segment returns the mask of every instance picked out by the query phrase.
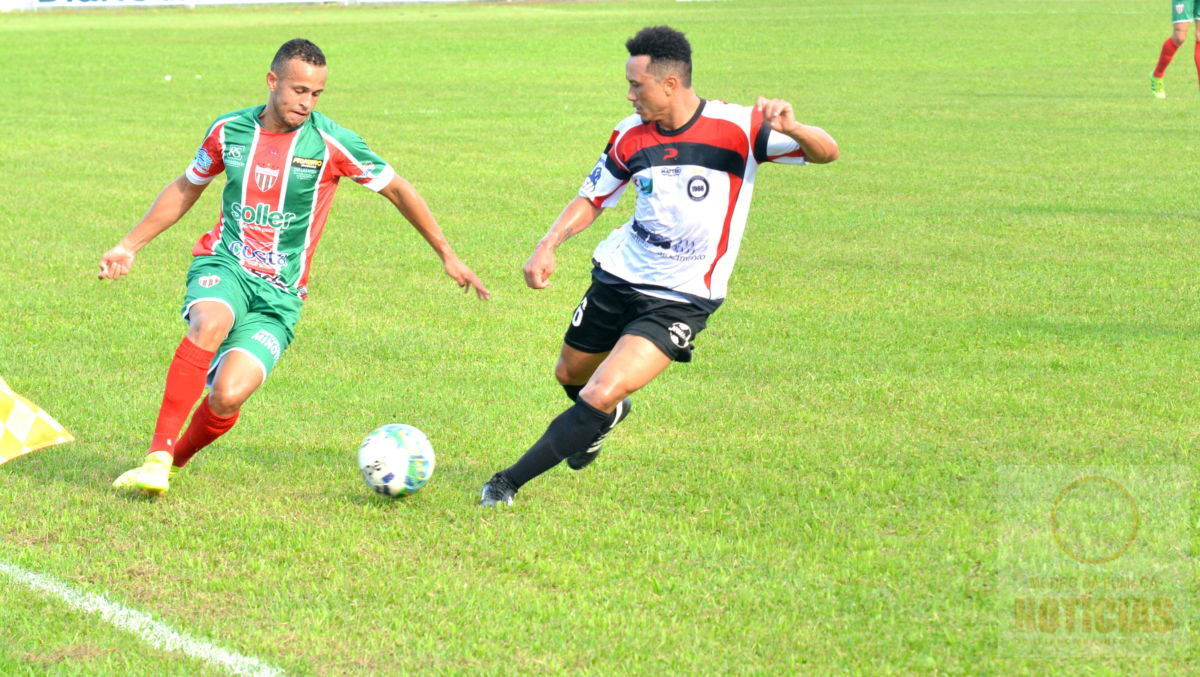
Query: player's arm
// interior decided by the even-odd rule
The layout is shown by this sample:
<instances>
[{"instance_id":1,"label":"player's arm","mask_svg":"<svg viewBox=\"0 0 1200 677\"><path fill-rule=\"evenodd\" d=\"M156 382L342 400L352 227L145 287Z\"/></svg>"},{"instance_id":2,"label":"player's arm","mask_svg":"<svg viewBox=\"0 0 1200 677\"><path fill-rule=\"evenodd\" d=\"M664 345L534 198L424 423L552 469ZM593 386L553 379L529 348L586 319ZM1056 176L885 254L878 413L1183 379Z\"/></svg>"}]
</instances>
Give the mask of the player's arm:
<instances>
[{"instance_id":1,"label":"player's arm","mask_svg":"<svg viewBox=\"0 0 1200 677\"><path fill-rule=\"evenodd\" d=\"M597 219L604 209L595 205L592 201L582 197L576 197L566 207L543 238L538 243L533 253L524 266L524 275L526 283L530 288L541 289L549 286L549 278L556 268L554 253L558 246L574 235L586 229Z\"/></svg>"},{"instance_id":2,"label":"player's arm","mask_svg":"<svg viewBox=\"0 0 1200 677\"><path fill-rule=\"evenodd\" d=\"M783 99L768 99L764 97L758 97L755 107L762 112L765 121L775 130L788 136L798 143L805 154L805 160L810 163L821 164L833 162L839 157L839 150L836 141L821 128L802 124L796 121L792 105Z\"/></svg>"},{"instance_id":3,"label":"player's arm","mask_svg":"<svg viewBox=\"0 0 1200 677\"><path fill-rule=\"evenodd\" d=\"M179 221L192 207L209 184L193 184L184 174L163 189L147 212L139 222L117 245L101 256L99 264L99 278L117 279L129 273L134 261L136 253L153 239Z\"/></svg>"},{"instance_id":4,"label":"player's arm","mask_svg":"<svg viewBox=\"0 0 1200 677\"><path fill-rule=\"evenodd\" d=\"M410 182L395 174L391 180L379 193L391 201L408 222L419 232L442 260L445 272L466 292L473 288L480 300L489 300L490 293L473 271L460 260L449 244L425 201Z\"/></svg>"}]
</instances>

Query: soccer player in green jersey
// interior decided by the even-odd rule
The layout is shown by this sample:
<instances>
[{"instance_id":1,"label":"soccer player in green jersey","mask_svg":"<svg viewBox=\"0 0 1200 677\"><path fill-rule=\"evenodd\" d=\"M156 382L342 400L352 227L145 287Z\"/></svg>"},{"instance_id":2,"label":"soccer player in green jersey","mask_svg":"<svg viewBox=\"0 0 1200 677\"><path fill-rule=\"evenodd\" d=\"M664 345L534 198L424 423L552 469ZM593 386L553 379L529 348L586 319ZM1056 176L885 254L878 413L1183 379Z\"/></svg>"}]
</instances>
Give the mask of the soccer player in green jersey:
<instances>
[{"instance_id":1,"label":"soccer player in green jersey","mask_svg":"<svg viewBox=\"0 0 1200 677\"><path fill-rule=\"evenodd\" d=\"M223 115L213 123L184 174L166 186L137 225L99 260L99 277L116 280L129 273L138 251L186 214L215 176L223 172L226 180L217 224L194 245L182 314L189 325L168 369L163 400L145 463L117 477L114 488L160 495L168 490L170 476L197 452L233 427L243 404L265 380L289 344L305 298L312 255L322 233L338 180L344 176L386 197L439 255L446 273L465 291L474 290L481 301L490 297L481 280L455 254L420 194L356 135L313 110L325 88L327 69L323 52L312 42L296 38L279 47L266 77L268 103ZM211 387L181 437L180 430L206 385Z\"/></svg>"},{"instance_id":2,"label":"soccer player in green jersey","mask_svg":"<svg viewBox=\"0 0 1200 677\"><path fill-rule=\"evenodd\" d=\"M1197 23L1197 39L1194 49L1194 59L1196 64L1198 75L1200 75L1200 0L1171 0L1173 32L1164 42L1160 50L1160 56L1154 71L1151 76L1151 91L1155 97L1162 99L1166 97L1163 79L1167 68L1174 56L1177 50L1187 38L1188 32L1188 25L1194 21Z\"/></svg>"}]
</instances>

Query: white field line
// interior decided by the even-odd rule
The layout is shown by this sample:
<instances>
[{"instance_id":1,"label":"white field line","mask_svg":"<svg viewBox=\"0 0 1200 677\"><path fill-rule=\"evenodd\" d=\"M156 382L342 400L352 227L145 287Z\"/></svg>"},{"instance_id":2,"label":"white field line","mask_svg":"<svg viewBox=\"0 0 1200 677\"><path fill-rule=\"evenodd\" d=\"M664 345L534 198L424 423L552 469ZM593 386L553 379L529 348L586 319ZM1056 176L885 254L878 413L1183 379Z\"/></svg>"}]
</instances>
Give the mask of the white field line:
<instances>
[{"instance_id":1,"label":"white field line","mask_svg":"<svg viewBox=\"0 0 1200 677\"><path fill-rule=\"evenodd\" d=\"M33 591L58 598L77 610L98 614L104 621L117 628L136 635L155 648L167 651L177 651L234 674L255 677L285 675L282 670L251 657L244 656L175 630L146 613L126 607L103 596L79 591L51 577L29 571L17 566L0 561L0 572Z\"/></svg>"}]
</instances>

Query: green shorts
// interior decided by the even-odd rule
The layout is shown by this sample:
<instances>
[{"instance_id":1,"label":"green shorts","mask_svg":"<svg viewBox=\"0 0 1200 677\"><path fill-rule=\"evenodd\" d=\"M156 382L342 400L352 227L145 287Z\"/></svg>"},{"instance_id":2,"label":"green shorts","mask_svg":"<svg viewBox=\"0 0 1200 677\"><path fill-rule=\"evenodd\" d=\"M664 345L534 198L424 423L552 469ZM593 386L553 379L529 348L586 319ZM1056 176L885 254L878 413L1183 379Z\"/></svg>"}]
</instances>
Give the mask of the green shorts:
<instances>
[{"instance_id":1,"label":"green shorts","mask_svg":"<svg viewBox=\"0 0 1200 677\"><path fill-rule=\"evenodd\" d=\"M1200 4L1200 0L1172 0L1171 4L1172 8L1172 23L1180 23L1195 20L1197 17L1197 5Z\"/></svg>"},{"instance_id":2,"label":"green shorts","mask_svg":"<svg viewBox=\"0 0 1200 677\"><path fill-rule=\"evenodd\" d=\"M301 299L245 271L235 263L216 256L196 256L188 270L186 291L182 314L186 321L192 305L201 301L214 301L225 304L234 314L234 323L228 335L216 353L208 372L208 384L211 385L223 358L232 351L242 351L256 360L262 369L264 382L294 337L293 328L299 319L302 303Z\"/></svg>"}]
</instances>

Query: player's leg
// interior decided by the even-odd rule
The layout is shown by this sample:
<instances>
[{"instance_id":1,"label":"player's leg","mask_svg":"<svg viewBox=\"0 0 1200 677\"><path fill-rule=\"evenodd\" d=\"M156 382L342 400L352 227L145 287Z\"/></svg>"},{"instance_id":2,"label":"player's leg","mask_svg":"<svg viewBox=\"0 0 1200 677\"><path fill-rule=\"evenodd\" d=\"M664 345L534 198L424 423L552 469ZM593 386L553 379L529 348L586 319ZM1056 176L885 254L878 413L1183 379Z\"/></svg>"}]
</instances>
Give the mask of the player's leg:
<instances>
[{"instance_id":1,"label":"player's leg","mask_svg":"<svg viewBox=\"0 0 1200 677\"><path fill-rule=\"evenodd\" d=\"M1200 16L1196 16L1196 27L1194 35L1196 39L1194 47L1194 62L1196 66L1198 78L1200 78ZM1183 35L1186 39L1186 28ZM1200 5L1200 1L1195 4ZM1194 16L1197 12L1193 12Z\"/></svg>"},{"instance_id":2,"label":"player's leg","mask_svg":"<svg viewBox=\"0 0 1200 677\"><path fill-rule=\"evenodd\" d=\"M299 314L293 316L278 307L258 307L271 313L248 312L243 320L229 335L218 358L209 396L202 401L176 446L173 464L177 467L184 467L195 453L217 440L236 424L241 407L267 379L293 338L292 327Z\"/></svg>"},{"instance_id":3,"label":"player's leg","mask_svg":"<svg viewBox=\"0 0 1200 677\"><path fill-rule=\"evenodd\" d=\"M564 343L556 369L556 376L570 400L577 401L580 392L609 352L595 353L581 351ZM618 404L610 424L600 431L584 452L575 454L567 458L567 464L573 470L579 470L591 463L601 451L604 442L611 430L628 416L632 409L632 401L627 397Z\"/></svg>"},{"instance_id":4,"label":"player's leg","mask_svg":"<svg viewBox=\"0 0 1200 677\"><path fill-rule=\"evenodd\" d=\"M228 304L213 300L204 300L192 304L187 308L188 332L177 348L168 369L163 397L147 457L141 466L122 474L113 484L114 488L160 494L168 490L172 458L180 429L205 387L205 379L216 351L234 323L234 314Z\"/></svg>"},{"instance_id":5,"label":"player's leg","mask_svg":"<svg viewBox=\"0 0 1200 677\"><path fill-rule=\"evenodd\" d=\"M199 451L229 431L236 423L242 406L265 380L263 368L256 358L241 350L231 350L221 360L209 396L203 399L176 446L173 462L173 466L181 468Z\"/></svg>"},{"instance_id":6,"label":"player's leg","mask_svg":"<svg viewBox=\"0 0 1200 677\"><path fill-rule=\"evenodd\" d=\"M513 465L495 475L484 488L481 505L491 506L501 502L510 503L514 494L526 483L552 468L564 459L587 449L600 433L614 424L617 406L628 396L648 383L670 364L671 359L646 338L626 334L603 361L581 392L574 405L555 418L540 439Z\"/></svg>"},{"instance_id":7,"label":"player's leg","mask_svg":"<svg viewBox=\"0 0 1200 677\"><path fill-rule=\"evenodd\" d=\"M1188 26L1196 17L1194 11L1194 0L1183 2L1176 0L1172 4L1172 33L1162 44L1158 61L1151 77L1151 85L1152 93L1158 98L1165 98L1165 90L1163 79L1166 70L1180 45L1187 39Z\"/></svg>"},{"instance_id":8,"label":"player's leg","mask_svg":"<svg viewBox=\"0 0 1200 677\"><path fill-rule=\"evenodd\" d=\"M573 312L555 370L556 378L575 405L566 411L572 412L579 408L579 393L587 381L617 343L628 318L628 294L602 283L593 283ZM536 444L517 461L517 478L532 477L552 467L562 460L544 446ZM492 506L498 502L511 503L512 496L523 482L515 483L508 475L510 468L496 473L484 486L480 505ZM602 424L591 433L593 440L604 429ZM584 404L582 411L590 410L591 406ZM560 419L555 419L552 429Z\"/></svg>"},{"instance_id":9,"label":"player's leg","mask_svg":"<svg viewBox=\"0 0 1200 677\"><path fill-rule=\"evenodd\" d=\"M586 352L564 343L555 367L555 377L571 400L576 401L580 391L608 354L608 351L598 352Z\"/></svg>"}]
</instances>

